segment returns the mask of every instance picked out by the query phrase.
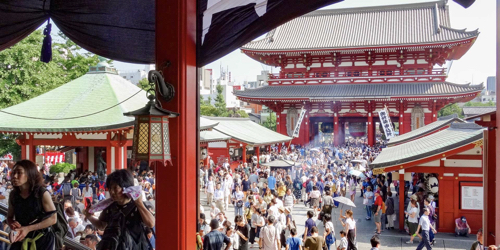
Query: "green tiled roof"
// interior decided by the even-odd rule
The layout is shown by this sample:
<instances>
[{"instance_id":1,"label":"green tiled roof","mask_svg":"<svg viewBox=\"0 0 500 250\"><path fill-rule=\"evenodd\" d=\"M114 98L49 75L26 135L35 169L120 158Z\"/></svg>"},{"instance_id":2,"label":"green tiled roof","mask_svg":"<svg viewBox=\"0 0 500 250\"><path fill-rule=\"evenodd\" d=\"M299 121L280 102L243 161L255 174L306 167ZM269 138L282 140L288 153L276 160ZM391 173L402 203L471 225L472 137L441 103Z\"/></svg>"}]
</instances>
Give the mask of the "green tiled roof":
<instances>
[{"instance_id":1,"label":"green tiled roof","mask_svg":"<svg viewBox=\"0 0 500 250\"><path fill-rule=\"evenodd\" d=\"M220 123L212 129L218 131L231 137L236 140L255 146L266 145L290 141L292 138L273 131L266 128L254 122L247 118L238 118L216 117L203 117L208 119Z\"/></svg>"},{"instance_id":2,"label":"green tiled roof","mask_svg":"<svg viewBox=\"0 0 500 250\"><path fill-rule=\"evenodd\" d=\"M449 128L427 136L396 146L385 148L382 151L370 165L374 168L387 167L395 166L408 163L414 161L419 160L448 151L452 149L460 147L483 138L483 127L480 126L473 123L452 123Z\"/></svg>"},{"instance_id":3,"label":"green tiled roof","mask_svg":"<svg viewBox=\"0 0 500 250\"><path fill-rule=\"evenodd\" d=\"M144 107L148 100L144 91L136 94L141 89L116 74L100 72L86 74L55 89L25 102L2 110L10 113L39 118L61 119L86 115L103 110L119 103L132 96L132 98L119 105L100 113L80 118L63 120L44 120L21 117L0 112L0 131L11 132L81 132L123 128L134 125L134 117L127 117L122 114Z\"/></svg>"},{"instance_id":4,"label":"green tiled roof","mask_svg":"<svg viewBox=\"0 0 500 250\"><path fill-rule=\"evenodd\" d=\"M442 117L436 121L424 126L406 133L402 135L391 138L387 144L388 146L392 146L410 141L425 135L436 131L442 128L447 126L453 122L464 122L463 120L459 119L457 115L453 113L453 115Z\"/></svg>"},{"instance_id":5,"label":"green tiled roof","mask_svg":"<svg viewBox=\"0 0 500 250\"><path fill-rule=\"evenodd\" d=\"M205 131L200 131L200 142L208 142L225 141L231 139L231 137L215 130L203 130Z\"/></svg>"},{"instance_id":6,"label":"green tiled roof","mask_svg":"<svg viewBox=\"0 0 500 250\"><path fill-rule=\"evenodd\" d=\"M209 129L215 127L218 123L218 122L210 120L206 118L202 117L200 117L199 122L199 127L200 131Z\"/></svg>"}]
</instances>

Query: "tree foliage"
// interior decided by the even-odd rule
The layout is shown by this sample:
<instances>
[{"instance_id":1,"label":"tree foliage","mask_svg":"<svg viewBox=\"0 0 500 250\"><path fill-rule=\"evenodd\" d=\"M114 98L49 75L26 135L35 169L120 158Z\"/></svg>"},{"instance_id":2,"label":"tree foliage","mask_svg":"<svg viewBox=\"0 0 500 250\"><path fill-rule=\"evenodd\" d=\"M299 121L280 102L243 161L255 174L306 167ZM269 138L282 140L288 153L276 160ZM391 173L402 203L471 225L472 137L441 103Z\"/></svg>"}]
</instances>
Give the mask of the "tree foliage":
<instances>
[{"instance_id":1,"label":"tree foliage","mask_svg":"<svg viewBox=\"0 0 500 250\"><path fill-rule=\"evenodd\" d=\"M271 112L267 118L262 124L263 126L271 130L276 131L276 124L277 126L276 118L276 114L273 112Z\"/></svg>"},{"instance_id":2,"label":"tree foliage","mask_svg":"<svg viewBox=\"0 0 500 250\"><path fill-rule=\"evenodd\" d=\"M469 107L473 107L490 106L495 106L496 104L492 101L490 99L490 101L486 103L478 102L472 102L470 101L464 104L466 105L463 105Z\"/></svg>"},{"instance_id":3,"label":"tree foliage","mask_svg":"<svg viewBox=\"0 0 500 250\"><path fill-rule=\"evenodd\" d=\"M44 37L41 30L37 30L31 34L20 42L9 48L0 52L0 109L8 107L28 100L60 86L65 83L77 78L88 72L90 66L96 65L99 61L97 55L87 52L70 40L60 32L58 36L54 36L52 47L52 61L48 63L44 63L39 60L41 52L42 42ZM11 136L3 136L0 140L0 156L10 152L16 159L20 159L20 147L15 141L15 137ZM47 107L32 107L35 108L49 108Z\"/></svg>"},{"instance_id":4,"label":"tree foliage","mask_svg":"<svg viewBox=\"0 0 500 250\"><path fill-rule=\"evenodd\" d=\"M200 104L200 115L204 116L223 117L240 117L245 118L249 117L245 111L236 109L236 108L229 110L227 109L225 100L223 94L223 88L219 83L216 88L217 92L214 105L211 104L212 100L210 95L206 101L201 95L199 100Z\"/></svg>"},{"instance_id":5,"label":"tree foliage","mask_svg":"<svg viewBox=\"0 0 500 250\"><path fill-rule=\"evenodd\" d=\"M448 116L449 115L456 114L461 118L465 117L463 115L462 108L457 105L459 104L453 103L455 104L451 104L447 105L438 111L438 117Z\"/></svg>"}]
</instances>

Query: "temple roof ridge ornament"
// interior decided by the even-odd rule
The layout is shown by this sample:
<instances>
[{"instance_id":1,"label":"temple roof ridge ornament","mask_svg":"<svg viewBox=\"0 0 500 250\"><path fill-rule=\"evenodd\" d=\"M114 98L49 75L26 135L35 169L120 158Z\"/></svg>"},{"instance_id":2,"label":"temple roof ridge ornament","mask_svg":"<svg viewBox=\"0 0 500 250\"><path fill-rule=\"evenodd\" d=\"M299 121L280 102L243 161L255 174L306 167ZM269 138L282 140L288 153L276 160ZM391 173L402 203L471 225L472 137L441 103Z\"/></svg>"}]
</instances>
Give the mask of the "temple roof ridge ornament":
<instances>
[{"instance_id":1,"label":"temple roof ridge ornament","mask_svg":"<svg viewBox=\"0 0 500 250\"><path fill-rule=\"evenodd\" d=\"M117 69L109 65L107 61L108 59L104 57L100 56L98 56L99 62L96 66L90 66L89 69L88 73L90 74L101 73L106 73L119 75Z\"/></svg>"}]
</instances>

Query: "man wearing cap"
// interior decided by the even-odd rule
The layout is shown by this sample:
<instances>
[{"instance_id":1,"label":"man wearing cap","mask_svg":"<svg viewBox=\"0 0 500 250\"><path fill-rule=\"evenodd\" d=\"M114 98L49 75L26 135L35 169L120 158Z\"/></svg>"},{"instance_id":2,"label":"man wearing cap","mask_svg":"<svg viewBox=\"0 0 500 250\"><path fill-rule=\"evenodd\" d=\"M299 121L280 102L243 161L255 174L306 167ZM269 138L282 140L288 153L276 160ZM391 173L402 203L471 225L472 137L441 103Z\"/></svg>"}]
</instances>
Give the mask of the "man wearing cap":
<instances>
[{"instance_id":1,"label":"man wearing cap","mask_svg":"<svg viewBox=\"0 0 500 250\"><path fill-rule=\"evenodd\" d=\"M437 232L436 231L429 221L429 217L428 216L430 212L428 208L426 207L424 208L423 209L424 213L423 214L420 218L418 228L417 226L417 231L418 233L421 228L422 230L422 239L416 249L419 250L423 249L424 245L425 246L427 250L433 249L432 248L430 244L429 231L430 230L431 230L435 233Z\"/></svg>"},{"instance_id":2,"label":"man wearing cap","mask_svg":"<svg viewBox=\"0 0 500 250\"><path fill-rule=\"evenodd\" d=\"M465 216L460 217L462 218L457 218L455 221L456 226L455 229L455 236L463 236L468 237L468 236L471 232L470 226L469 226L465 217Z\"/></svg>"}]
</instances>

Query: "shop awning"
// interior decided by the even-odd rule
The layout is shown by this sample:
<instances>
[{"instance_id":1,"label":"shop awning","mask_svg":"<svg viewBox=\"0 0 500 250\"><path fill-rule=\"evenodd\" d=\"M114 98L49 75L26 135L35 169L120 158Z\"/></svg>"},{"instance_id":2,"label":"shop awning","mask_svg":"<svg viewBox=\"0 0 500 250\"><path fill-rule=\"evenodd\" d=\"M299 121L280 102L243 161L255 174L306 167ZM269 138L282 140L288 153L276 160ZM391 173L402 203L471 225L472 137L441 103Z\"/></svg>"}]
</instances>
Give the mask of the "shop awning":
<instances>
[{"instance_id":1,"label":"shop awning","mask_svg":"<svg viewBox=\"0 0 500 250\"><path fill-rule=\"evenodd\" d=\"M213 121L220 123L213 128L213 129L231 137L236 140L254 146L269 145L277 143L287 142L293 139L292 138L273 131L246 118L213 117L203 117Z\"/></svg>"},{"instance_id":2,"label":"shop awning","mask_svg":"<svg viewBox=\"0 0 500 250\"><path fill-rule=\"evenodd\" d=\"M370 166L376 169L396 166L420 160L441 154L441 153L455 149L477 141L483 139L483 132L484 128L473 123L451 123L450 128L438 132L406 143L402 145L398 145L393 147L384 148L380 154L376 157L375 161L370 164Z\"/></svg>"},{"instance_id":3,"label":"shop awning","mask_svg":"<svg viewBox=\"0 0 500 250\"><path fill-rule=\"evenodd\" d=\"M438 121L433 122L429 124L396 137L391 138L387 144L389 146L393 146L408 142L429 134L439 130L448 126L453 122L465 122L455 114L451 115L438 118Z\"/></svg>"}]
</instances>

